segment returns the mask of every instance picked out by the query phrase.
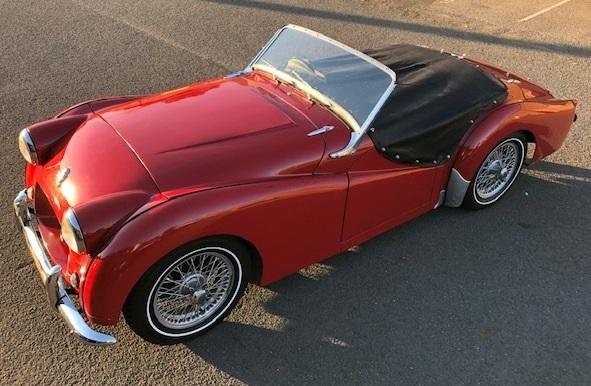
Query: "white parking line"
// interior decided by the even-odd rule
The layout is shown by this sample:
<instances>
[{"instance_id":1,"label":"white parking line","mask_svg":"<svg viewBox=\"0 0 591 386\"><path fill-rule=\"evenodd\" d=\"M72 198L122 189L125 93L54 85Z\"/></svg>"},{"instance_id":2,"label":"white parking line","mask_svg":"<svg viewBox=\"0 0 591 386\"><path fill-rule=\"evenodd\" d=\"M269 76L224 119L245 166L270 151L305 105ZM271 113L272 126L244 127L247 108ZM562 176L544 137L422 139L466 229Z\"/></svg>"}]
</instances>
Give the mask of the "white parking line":
<instances>
[{"instance_id":1,"label":"white parking line","mask_svg":"<svg viewBox=\"0 0 591 386\"><path fill-rule=\"evenodd\" d=\"M519 20L517 21L520 22L524 22L534 18L551 10L564 4L572 0L563 0L553 5L543 9L526 17Z\"/></svg>"}]
</instances>

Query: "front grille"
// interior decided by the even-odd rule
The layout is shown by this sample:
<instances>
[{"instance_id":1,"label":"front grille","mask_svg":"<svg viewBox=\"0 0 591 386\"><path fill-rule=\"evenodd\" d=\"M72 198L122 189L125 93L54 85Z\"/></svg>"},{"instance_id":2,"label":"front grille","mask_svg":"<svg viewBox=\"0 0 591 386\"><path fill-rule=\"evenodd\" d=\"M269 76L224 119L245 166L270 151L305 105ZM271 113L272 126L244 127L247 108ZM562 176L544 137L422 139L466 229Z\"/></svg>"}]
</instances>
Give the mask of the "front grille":
<instances>
[{"instance_id":1,"label":"front grille","mask_svg":"<svg viewBox=\"0 0 591 386\"><path fill-rule=\"evenodd\" d=\"M61 239L61 227L60 222L53 209L48 198L40 185L36 185L33 195L33 201L38 223L38 230L46 250L54 264L58 264L65 268L68 261L68 249Z\"/></svg>"},{"instance_id":2,"label":"front grille","mask_svg":"<svg viewBox=\"0 0 591 386\"><path fill-rule=\"evenodd\" d=\"M34 194L34 206L37 217L39 222L43 225L48 227L60 229L60 223L49 201L42 188L36 184Z\"/></svg>"}]
</instances>

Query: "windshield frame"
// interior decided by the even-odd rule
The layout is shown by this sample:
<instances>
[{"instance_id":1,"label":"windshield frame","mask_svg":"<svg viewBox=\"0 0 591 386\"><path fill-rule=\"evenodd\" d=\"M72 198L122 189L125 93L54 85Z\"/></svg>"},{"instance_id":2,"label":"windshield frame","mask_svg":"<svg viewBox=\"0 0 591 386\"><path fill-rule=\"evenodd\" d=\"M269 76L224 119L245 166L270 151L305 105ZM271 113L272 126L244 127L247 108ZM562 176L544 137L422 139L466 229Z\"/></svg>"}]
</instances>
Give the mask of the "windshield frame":
<instances>
[{"instance_id":1,"label":"windshield frame","mask_svg":"<svg viewBox=\"0 0 591 386\"><path fill-rule=\"evenodd\" d=\"M344 44L315 31L302 27L296 25L288 24L279 29L246 67L243 71L250 72L254 70L258 70L269 73L276 79L292 86L303 92L307 96L328 109L344 121L351 128L351 137L349 143L342 149L329 155L333 158L340 158L354 153L363 135L367 132L375 117L394 89L396 85L396 76L395 72L375 59ZM325 41L354 55L373 65L390 76L391 81L370 112L364 122L359 122L345 109L329 97L305 83L290 75L273 67L258 63L259 60L285 29L291 29L296 30Z\"/></svg>"}]
</instances>

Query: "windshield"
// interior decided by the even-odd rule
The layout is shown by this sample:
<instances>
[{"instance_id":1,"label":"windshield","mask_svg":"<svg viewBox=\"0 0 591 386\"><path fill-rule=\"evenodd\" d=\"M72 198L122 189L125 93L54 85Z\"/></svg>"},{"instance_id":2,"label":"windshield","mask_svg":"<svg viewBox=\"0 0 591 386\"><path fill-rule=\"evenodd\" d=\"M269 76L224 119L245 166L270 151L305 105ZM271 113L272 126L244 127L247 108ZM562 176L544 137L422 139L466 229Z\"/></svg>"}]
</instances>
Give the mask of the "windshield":
<instances>
[{"instance_id":1,"label":"windshield","mask_svg":"<svg viewBox=\"0 0 591 386\"><path fill-rule=\"evenodd\" d=\"M352 130L357 131L365 129L391 90L394 80L393 72L373 59L339 43L314 32L296 26L287 26L280 30L251 64L252 68L269 72L279 80L289 83L303 91L309 97L326 106L350 123L351 118L355 121Z\"/></svg>"}]
</instances>

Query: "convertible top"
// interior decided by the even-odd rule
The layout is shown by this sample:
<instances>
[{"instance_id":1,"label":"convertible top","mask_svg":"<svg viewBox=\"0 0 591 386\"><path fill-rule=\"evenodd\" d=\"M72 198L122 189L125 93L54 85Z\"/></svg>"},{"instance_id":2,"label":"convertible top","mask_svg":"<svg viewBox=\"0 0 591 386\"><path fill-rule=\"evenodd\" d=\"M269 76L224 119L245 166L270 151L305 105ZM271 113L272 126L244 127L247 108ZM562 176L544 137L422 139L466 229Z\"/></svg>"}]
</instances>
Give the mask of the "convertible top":
<instances>
[{"instance_id":1,"label":"convertible top","mask_svg":"<svg viewBox=\"0 0 591 386\"><path fill-rule=\"evenodd\" d=\"M387 158L399 162L433 166L445 162L453 154L462 138L479 115L504 101L507 95L507 90L504 84L490 74L451 54L412 45L394 45L387 47L364 52L396 72L396 87L374 120L373 127L369 134L377 149Z\"/></svg>"}]
</instances>

